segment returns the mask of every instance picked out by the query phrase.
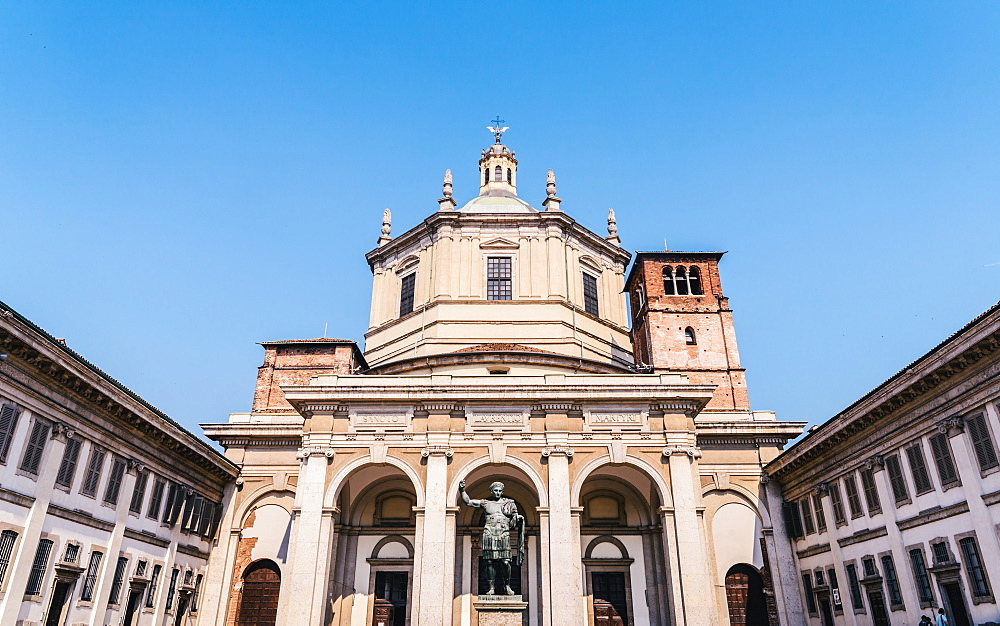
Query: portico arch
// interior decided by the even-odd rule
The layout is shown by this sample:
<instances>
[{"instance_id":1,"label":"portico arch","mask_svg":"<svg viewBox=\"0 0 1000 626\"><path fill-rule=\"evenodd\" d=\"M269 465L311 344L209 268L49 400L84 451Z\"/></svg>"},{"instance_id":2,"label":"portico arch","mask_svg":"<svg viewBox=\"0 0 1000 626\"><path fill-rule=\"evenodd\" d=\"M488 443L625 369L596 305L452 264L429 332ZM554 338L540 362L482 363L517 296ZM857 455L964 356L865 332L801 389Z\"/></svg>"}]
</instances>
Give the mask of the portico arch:
<instances>
[{"instance_id":1,"label":"portico arch","mask_svg":"<svg viewBox=\"0 0 1000 626\"><path fill-rule=\"evenodd\" d=\"M339 498L341 490L352 473L366 465L381 465L374 462L371 455L364 455L347 464L336 473L331 481L324 495L323 507L334 507ZM406 462L391 455L386 455L384 463L398 469L410 479L416 496L416 506L420 507L424 506L424 486L417 472Z\"/></svg>"},{"instance_id":2,"label":"portico arch","mask_svg":"<svg viewBox=\"0 0 1000 626\"><path fill-rule=\"evenodd\" d=\"M547 490L544 481L535 468L522 459L507 455L501 463L494 463L498 467L509 465L521 471L533 486L539 502L538 506L544 507L548 506ZM449 486L448 501L450 506L458 505L458 485L462 480L466 480L475 470L492 463L490 456L485 455L471 460L464 466L458 469L452 482Z\"/></svg>"},{"instance_id":3,"label":"portico arch","mask_svg":"<svg viewBox=\"0 0 1000 626\"><path fill-rule=\"evenodd\" d=\"M631 455L625 455L624 462L618 465L629 465L643 472L657 489L661 506L669 507L673 505L669 486L657 468L644 459ZM581 493L584 483L591 474L600 467L613 464L610 455L603 455L593 459L581 468L571 489L571 501L579 507Z\"/></svg>"}]
</instances>

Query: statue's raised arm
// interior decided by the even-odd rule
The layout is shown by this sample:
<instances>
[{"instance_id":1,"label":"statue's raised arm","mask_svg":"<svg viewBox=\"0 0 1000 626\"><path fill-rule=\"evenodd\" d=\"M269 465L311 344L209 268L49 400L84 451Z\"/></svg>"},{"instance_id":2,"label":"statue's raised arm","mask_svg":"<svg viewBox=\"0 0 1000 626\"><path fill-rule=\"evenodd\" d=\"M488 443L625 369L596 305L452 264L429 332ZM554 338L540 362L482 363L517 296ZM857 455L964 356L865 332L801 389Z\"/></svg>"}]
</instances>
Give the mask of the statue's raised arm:
<instances>
[{"instance_id":1,"label":"statue's raised arm","mask_svg":"<svg viewBox=\"0 0 1000 626\"><path fill-rule=\"evenodd\" d=\"M482 504L481 500L471 499L465 491L465 487L466 483L464 479L459 482L459 493L465 505L475 507L481 507Z\"/></svg>"}]
</instances>

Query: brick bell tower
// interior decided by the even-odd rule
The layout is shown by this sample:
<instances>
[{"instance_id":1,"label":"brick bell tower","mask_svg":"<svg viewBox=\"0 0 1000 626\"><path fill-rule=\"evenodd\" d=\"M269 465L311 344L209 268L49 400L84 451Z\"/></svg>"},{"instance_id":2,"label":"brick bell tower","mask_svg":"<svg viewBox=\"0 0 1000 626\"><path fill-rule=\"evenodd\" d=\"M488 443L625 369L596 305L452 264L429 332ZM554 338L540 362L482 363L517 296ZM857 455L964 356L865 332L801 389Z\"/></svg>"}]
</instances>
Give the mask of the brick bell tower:
<instances>
[{"instance_id":1,"label":"brick bell tower","mask_svg":"<svg viewBox=\"0 0 1000 626\"><path fill-rule=\"evenodd\" d=\"M696 384L712 384L718 386L705 411L748 411L750 407L745 377L745 369L741 367L732 317L727 298L722 294L718 263L725 252L664 252L637 252L625 286L630 302L632 321L631 335L636 366L659 372L684 373Z\"/></svg>"}]
</instances>

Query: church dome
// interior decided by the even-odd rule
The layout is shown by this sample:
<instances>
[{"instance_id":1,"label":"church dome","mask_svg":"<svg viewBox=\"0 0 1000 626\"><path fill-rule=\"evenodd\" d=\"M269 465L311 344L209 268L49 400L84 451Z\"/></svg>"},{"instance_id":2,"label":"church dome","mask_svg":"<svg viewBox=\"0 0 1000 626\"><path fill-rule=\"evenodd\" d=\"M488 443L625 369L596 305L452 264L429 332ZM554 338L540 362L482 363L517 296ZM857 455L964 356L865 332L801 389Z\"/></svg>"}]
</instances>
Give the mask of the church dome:
<instances>
[{"instance_id":1,"label":"church dome","mask_svg":"<svg viewBox=\"0 0 1000 626\"><path fill-rule=\"evenodd\" d=\"M533 213L538 211L512 193L499 189L489 189L479 196L473 199L457 210L463 213Z\"/></svg>"}]
</instances>

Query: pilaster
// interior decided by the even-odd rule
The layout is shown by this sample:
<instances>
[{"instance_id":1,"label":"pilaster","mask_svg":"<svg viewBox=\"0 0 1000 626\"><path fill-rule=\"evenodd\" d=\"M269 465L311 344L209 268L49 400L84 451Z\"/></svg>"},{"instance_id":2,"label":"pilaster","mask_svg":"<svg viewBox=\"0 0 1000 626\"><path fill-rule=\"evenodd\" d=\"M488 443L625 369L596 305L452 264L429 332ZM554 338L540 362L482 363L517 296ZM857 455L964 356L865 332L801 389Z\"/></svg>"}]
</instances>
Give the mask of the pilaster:
<instances>
[{"instance_id":1,"label":"pilaster","mask_svg":"<svg viewBox=\"0 0 1000 626\"><path fill-rule=\"evenodd\" d=\"M579 625L586 624L579 531L578 524L574 523L569 481L569 460L575 452L564 440L568 438L565 433L548 432L546 437L550 444L541 451L548 464L548 495L549 499L548 540L549 565L548 579L552 581L548 606L551 613L551 624Z\"/></svg>"},{"instance_id":2,"label":"pilaster","mask_svg":"<svg viewBox=\"0 0 1000 626\"><path fill-rule=\"evenodd\" d=\"M422 532L420 536L422 558L419 565L420 587L416 608L417 626L428 626L451 623L453 586L455 525L454 511L449 515L447 503L448 463L454 452L448 445L449 431L436 430L428 432L428 445L420 453L426 460L426 486ZM450 405L425 405L429 425L443 426L457 408ZM449 519L451 528L449 533Z\"/></svg>"}]
</instances>

